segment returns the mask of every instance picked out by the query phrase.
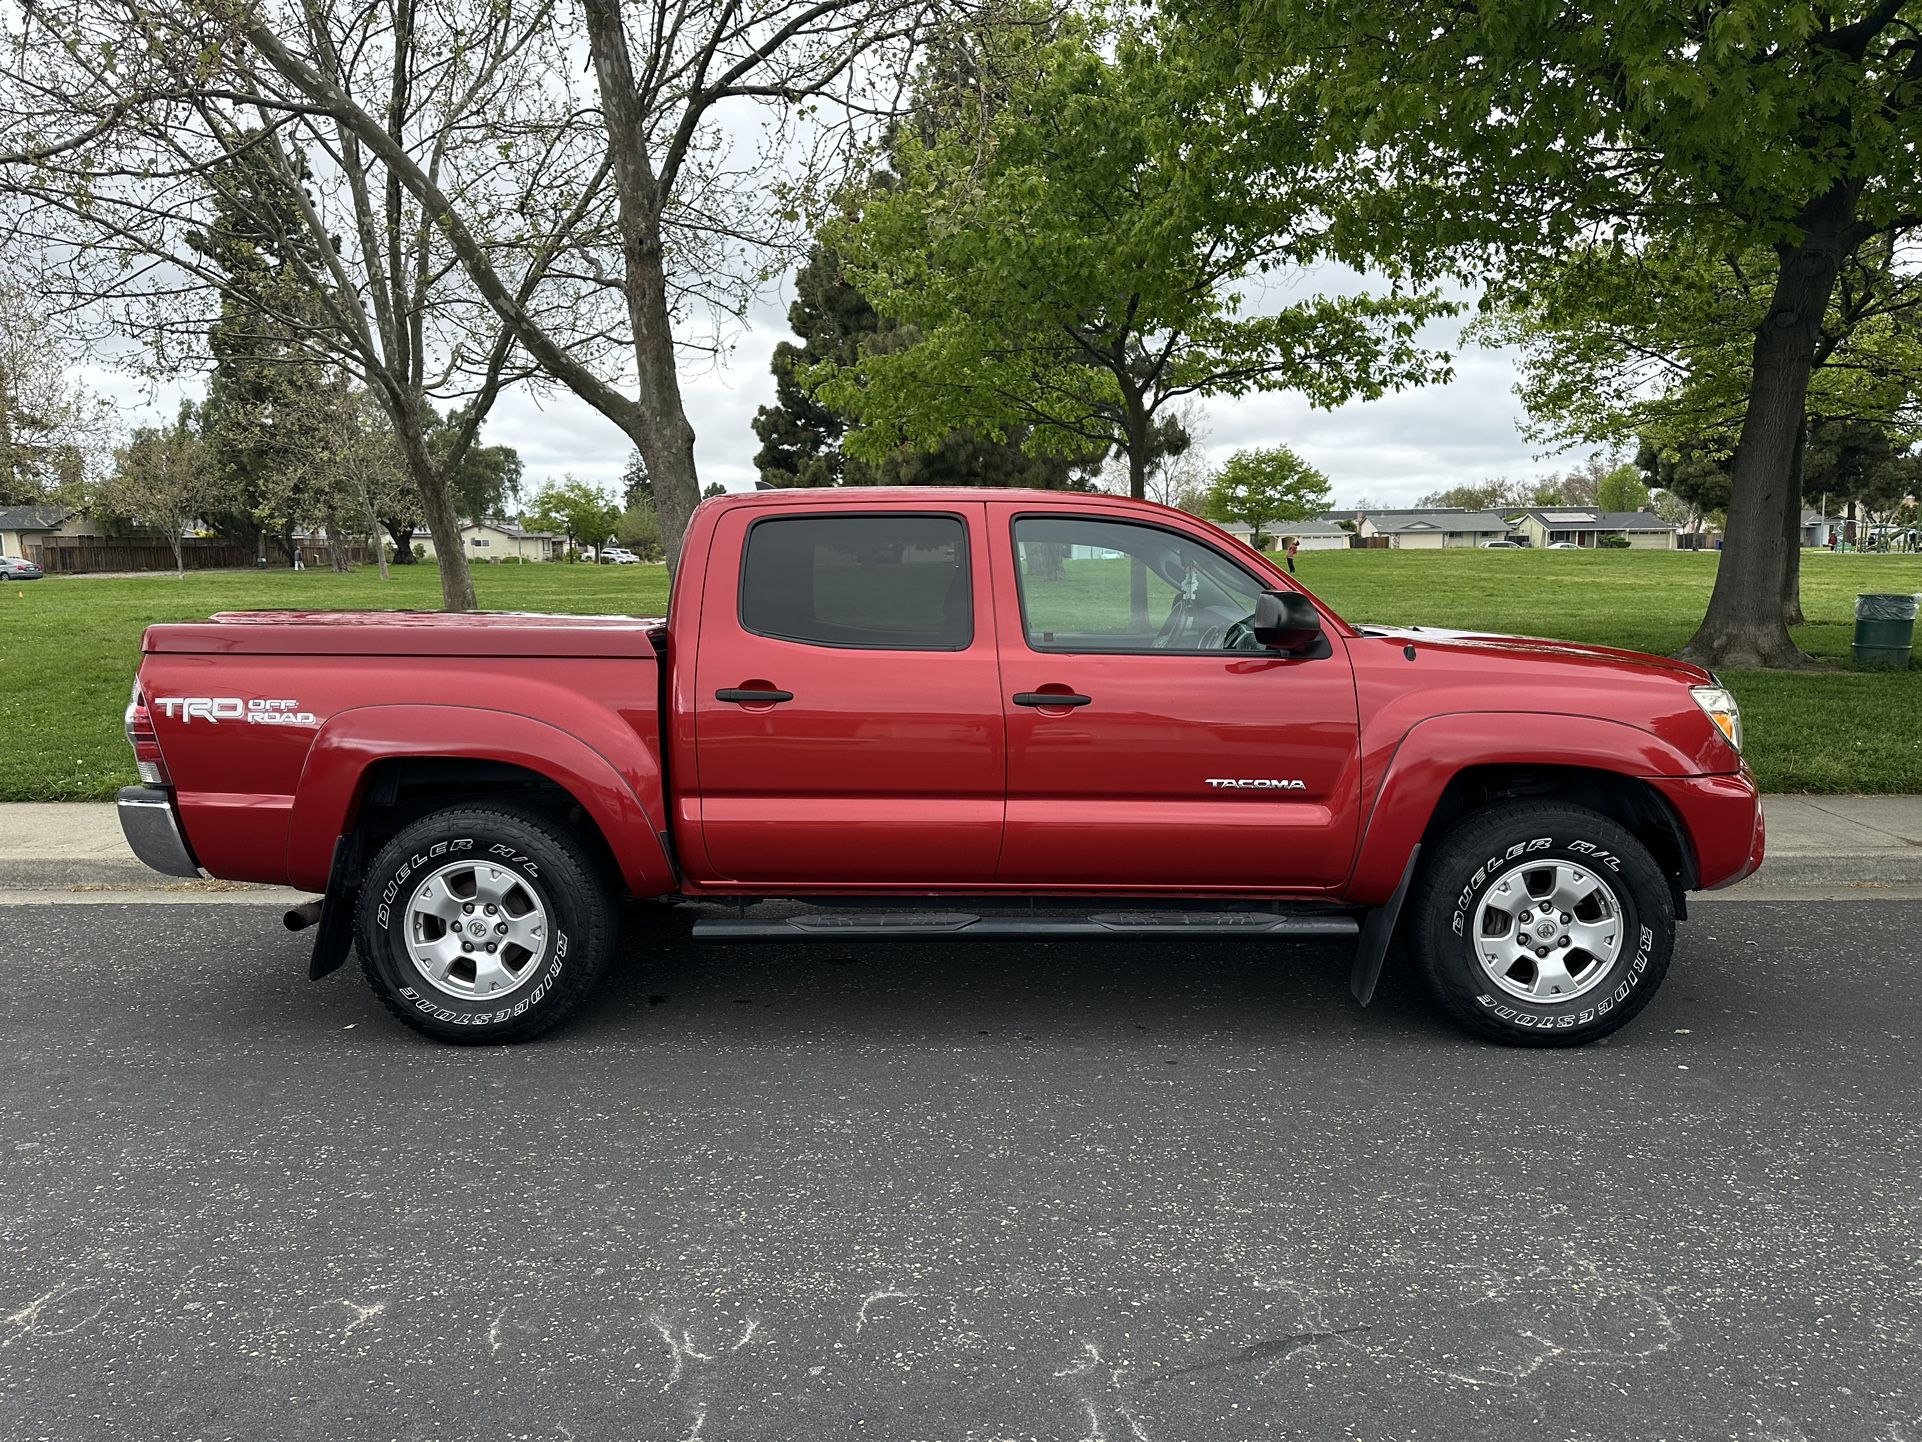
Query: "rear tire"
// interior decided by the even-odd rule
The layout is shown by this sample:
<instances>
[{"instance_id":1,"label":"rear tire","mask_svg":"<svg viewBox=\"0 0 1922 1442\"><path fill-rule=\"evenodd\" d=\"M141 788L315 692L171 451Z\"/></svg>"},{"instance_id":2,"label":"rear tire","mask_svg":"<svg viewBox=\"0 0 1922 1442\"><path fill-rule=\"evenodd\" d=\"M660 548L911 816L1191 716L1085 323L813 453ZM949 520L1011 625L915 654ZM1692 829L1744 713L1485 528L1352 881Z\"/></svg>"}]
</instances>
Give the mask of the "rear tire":
<instances>
[{"instance_id":1,"label":"rear tire","mask_svg":"<svg viewBox=\"0 0 1922 1442\"><path fill-rule=\"evenodd\" d=\"M1651 1000L1666 973L1673 947L1675 920L1670 882L1643 844L1617 822L1586 808L1562 803L1508 802L1474 814L1451 831L1425 863L1414 898L1410 934L1415 962L1441 1010L1467 1029L1510 1045L1573 1046L1599 1039L1626 1024Z\"/></svg>"},{"instance_id":2,"label":"rear tire","mask_svg":"<svg viewBox=\"0 0 1922 1442\"><path fill-rule=\"evenodd\" d=\"M459 1044L500 1044L528 1040L556 1026L577 1008L599 980L614 950L619 925L610 881L591 852L546 815L511 807L473 806L437 811L407 826L383 847L366 872L360 893L356 942L364 974L376 995L397 1018L428 1037Z\"/></svg>"}]
</instances>

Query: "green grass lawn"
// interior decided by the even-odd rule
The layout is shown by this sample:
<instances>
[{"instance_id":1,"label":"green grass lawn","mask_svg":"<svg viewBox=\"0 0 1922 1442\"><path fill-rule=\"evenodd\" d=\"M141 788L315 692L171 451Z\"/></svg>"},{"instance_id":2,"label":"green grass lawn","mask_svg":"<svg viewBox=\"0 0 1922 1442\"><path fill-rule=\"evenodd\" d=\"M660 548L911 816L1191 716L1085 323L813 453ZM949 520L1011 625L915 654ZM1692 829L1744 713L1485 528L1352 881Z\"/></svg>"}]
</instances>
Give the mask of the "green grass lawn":
<instances>
[{"instance_id":1,"label":"green grass lawn","mask_svg":"<svg viewBox=\"0 0 1922 1442\"><path fill-rule=\"evenodd\" d=\"M433 608L439 600L437 573L425 565L397 568L384 586L371 568L343 577L321 570L101 579L58 577L0 587L0 800L101 799L132 779L132 764L119 728L143 626L156 621L200 619L217 610L287 608ZM1685 553L1458 551L1303 552L1299 578L1351 620L1511 631L1670 652L1689 639L1707 599L1716 558ZM1796 634L1802 646L1826 663L1818 670L1799 674L1737 673L1725 677L1743 704L1750 759L1767 790L1922 792L1922 673L1860 673L1847 669L1854 595L1861 591L1922 592L1922 557L1872 557L1805 552L1803 599L1811 623ZM659 615L666 605L667 575L661 567L529 566L477 567L476 588L487 609Z\"/></svg>"}]
</instances>

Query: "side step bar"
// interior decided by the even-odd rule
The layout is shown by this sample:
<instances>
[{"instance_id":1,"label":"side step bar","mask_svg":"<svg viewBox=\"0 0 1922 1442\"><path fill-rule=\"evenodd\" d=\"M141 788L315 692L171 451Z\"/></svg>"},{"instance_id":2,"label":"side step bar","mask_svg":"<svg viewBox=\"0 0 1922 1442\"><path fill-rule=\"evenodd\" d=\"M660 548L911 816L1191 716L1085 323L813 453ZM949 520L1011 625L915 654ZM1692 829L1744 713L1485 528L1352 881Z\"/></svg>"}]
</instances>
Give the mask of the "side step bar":
<instances>
[{"instance_id":1,"label":"side step bar","mask_svg":"<svg viewBox=\"0 0 1922 1442\"><path fill-rule=\"evenodd\" d=\"M1319 939L1355 938L1361 925L1354 915L1337 911L1212 911L1190 912L1149 910L1108 912L1071 916L983 915L968 912L876 911L812 913L774 920L701 918L692 929L699 939L738 940L975 939L1033 939L1144 936Z\"/></svg>"}]
</instances>

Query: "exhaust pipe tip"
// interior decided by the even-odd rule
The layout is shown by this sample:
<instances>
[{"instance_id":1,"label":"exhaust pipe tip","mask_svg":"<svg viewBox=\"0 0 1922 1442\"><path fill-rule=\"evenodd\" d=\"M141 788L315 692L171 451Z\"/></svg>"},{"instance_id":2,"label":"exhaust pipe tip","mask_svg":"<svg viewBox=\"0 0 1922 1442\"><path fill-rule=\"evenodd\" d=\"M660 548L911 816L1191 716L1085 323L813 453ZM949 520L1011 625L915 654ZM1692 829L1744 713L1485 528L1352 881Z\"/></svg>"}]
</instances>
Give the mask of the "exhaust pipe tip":
<instances>
[{"instance_id":1,"label":"exhaust pipe tip","mask_svg":"<svg viewBox=\"0 0 1922 1442\"><path fill-rule=\"evenodd\" d=\"M297 932L317 924L321 918L322 902L314 901L297 906L286 911L283 916L283 923L287 930Z\"/></svg>"}]
</instances>

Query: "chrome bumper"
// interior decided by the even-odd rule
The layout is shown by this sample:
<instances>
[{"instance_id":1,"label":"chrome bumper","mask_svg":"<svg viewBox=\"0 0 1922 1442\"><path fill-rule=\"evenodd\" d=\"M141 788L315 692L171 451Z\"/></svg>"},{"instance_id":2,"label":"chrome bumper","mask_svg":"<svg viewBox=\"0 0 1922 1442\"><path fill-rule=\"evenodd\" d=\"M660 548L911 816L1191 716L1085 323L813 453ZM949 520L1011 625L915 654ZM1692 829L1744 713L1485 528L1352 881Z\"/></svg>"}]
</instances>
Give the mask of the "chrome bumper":
<instances>
[{"instance_id":1,"label":"chrome bumper","mask_svg":"<svg viewBox=\"0 0 1922 1442\"><path fill-rule=\"evenodd\" d=\"M188 848L181 832L170 796L164 789L143 786L121 788L117 795L117 810L125 838L136 857L148 867L167 875L198 878L201 873Z\"/></svg>"}]
</instances>

